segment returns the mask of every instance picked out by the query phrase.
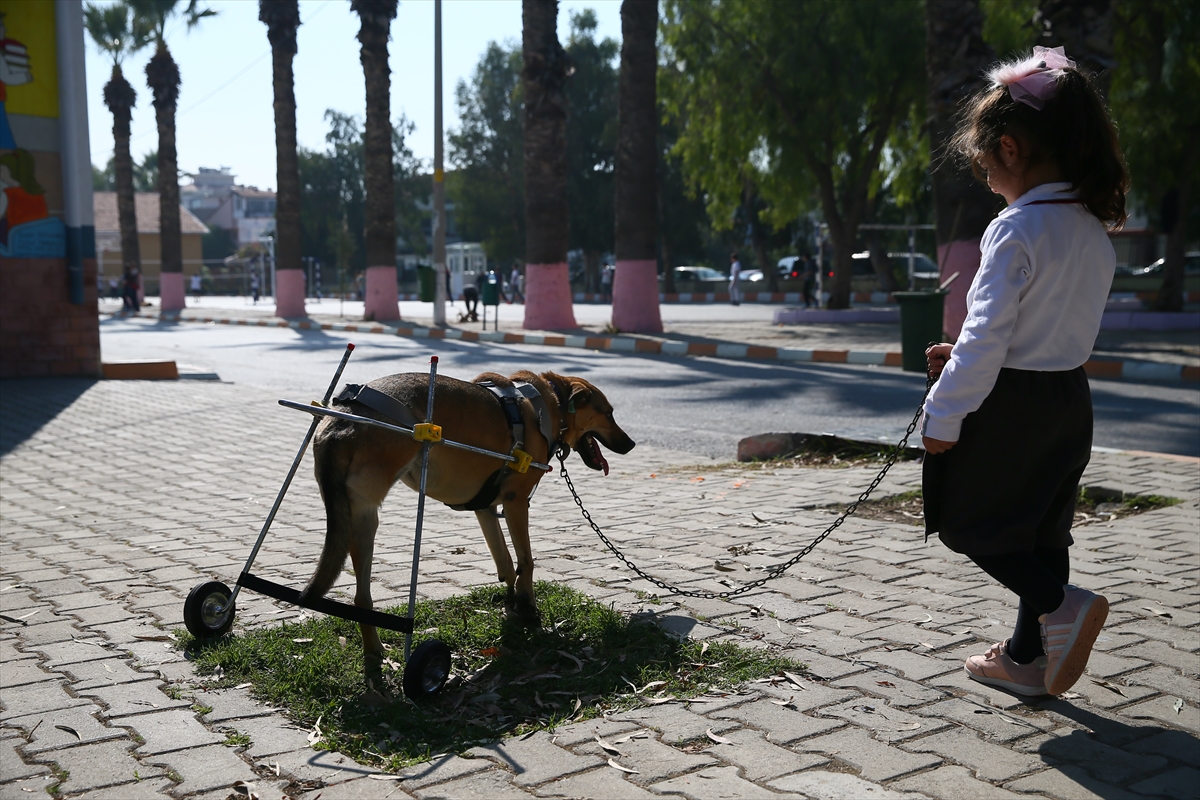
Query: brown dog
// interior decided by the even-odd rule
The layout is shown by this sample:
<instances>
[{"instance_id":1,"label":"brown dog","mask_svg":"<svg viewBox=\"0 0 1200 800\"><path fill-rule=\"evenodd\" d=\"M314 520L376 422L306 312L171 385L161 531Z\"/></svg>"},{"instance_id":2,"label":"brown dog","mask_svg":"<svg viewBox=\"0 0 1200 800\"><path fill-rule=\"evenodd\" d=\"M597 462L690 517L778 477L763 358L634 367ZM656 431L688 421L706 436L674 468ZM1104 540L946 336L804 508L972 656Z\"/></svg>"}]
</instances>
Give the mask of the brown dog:
<instances>
[{"instance_id":1,"label":"brown dog","mask_svg":"<svg viewBox=\"0 0 1200 800\"><path fill-rule=\"evenodd\" d=\"M493 373L482 374L471 383L440 376L436 378L433 423L441 426L444 439L508 454L515 441L502 402L480 382L512 387L514 380L532 385L540 396L549 423L543 425L531 400L521 397L517 404L524 426L524 450L537 462L548 464L558 448L573 448L589 468L609 472L599 444L623 455L636 445L614 420L612 407L603 394L583 378L520 371L509 378ZM315 472L327 513L327 535L318 565L301 598L322 598L339 575L349 552L356 576L355 606L371 609L370 577L379 506L397 480L415 490L419 489L422 445L404 434L333 418L324 418L314 439ZM474 509L501 581L508 585L510 604L526 625L535 626L539 620L533 590L533 563L528 529L529 498L545 472L532 466L523 474L505 466L499 459L437 444L431 449L426 484L427 496L452 506L470 505ZM427 374L407 373L380 378L366 385L404 405L416 420L424 421L429 385ZM360 625L368 673L377 672L384 650L374 626ZM334 403L340 410L408 427L405 423L354 400ZM494 508L501 505L517 559L515 570ZM552 432L556 440L548 441L544 431Z\"/></svg>"}]
</instances>

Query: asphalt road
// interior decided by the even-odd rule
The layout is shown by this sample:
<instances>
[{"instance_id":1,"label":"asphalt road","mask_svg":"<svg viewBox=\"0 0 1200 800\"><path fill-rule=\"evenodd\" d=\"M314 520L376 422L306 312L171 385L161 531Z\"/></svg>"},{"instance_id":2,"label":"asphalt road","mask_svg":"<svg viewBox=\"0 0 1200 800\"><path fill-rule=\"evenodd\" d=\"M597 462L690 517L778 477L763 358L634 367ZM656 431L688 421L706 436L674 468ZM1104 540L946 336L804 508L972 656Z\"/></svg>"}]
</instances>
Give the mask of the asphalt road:
<instances>
[{"instance_id":1,"label":"asphalt road","mask_svg":"<svg viewBox=\"0 0 1200 800\"><path fill-rule=\"evenodd\" d=\"M184 371L216 373L221 380L277 391L280 397L304 401L322 396L348 341L357 344L342 381L361 383L392 372L428 371L430 355L439 355L439 373L467 380L484 371L548 370L582 376L600 387L617 408L617 420L636 441L721 461L733 458L740 437L767 432L829 433L852 438L894 442L903 434L921 399L925 381L919 376L893 369L842 365L799 365L704 358L674 358L547 347L407 339L380 335L133 320L105 319L100 323L103 360L174 359ZM1140 384L1112 381L1092 381L1097 446L1200 456L1200 391L1188 384Z\"/></svg>"}]
</instances>

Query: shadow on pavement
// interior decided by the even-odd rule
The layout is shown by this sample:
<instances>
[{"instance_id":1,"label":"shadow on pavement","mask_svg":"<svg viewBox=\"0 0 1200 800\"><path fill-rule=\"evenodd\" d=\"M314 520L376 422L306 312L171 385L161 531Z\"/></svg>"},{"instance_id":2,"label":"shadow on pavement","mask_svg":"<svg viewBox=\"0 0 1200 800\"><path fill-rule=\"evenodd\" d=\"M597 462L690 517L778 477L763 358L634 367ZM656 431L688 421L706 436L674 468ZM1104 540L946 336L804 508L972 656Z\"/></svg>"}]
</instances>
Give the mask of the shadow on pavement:
<instances>
[{"instance_id":1,"label":"shadow on pavement","mask_svg":"<svg viewBox=\"0 0 1200 800\"><path fill-rule=\"evenodd\" d=\"M60 413L69 407L93 386L98 381L88 378L46 378L7 380L0 384L0 456L6 455L32 436Z\"/></svg>"}]
</instances>

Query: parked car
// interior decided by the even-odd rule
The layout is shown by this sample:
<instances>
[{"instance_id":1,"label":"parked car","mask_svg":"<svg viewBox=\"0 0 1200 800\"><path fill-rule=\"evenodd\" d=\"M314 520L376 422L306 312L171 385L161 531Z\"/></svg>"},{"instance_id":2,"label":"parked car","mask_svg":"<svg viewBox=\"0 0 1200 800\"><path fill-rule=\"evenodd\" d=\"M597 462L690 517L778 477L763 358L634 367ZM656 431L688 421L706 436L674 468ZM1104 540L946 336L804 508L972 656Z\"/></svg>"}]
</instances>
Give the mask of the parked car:
<instances>
[{"instance_id":1,"label":"parked car","mask_svg":"<svg viewBox=\"0 0 1200 800\"><path fill-rule=\"evenodd\" d=\"M740 281L749 282L760 282L766 279L764 273L760 270L754 269L756 270L748 270L740 272Z\"/></svg>"},{"instance_id":2,"label":"parked car","mask_svg":"<svg viewBox=\"0 0 1200 800\"><path fill-rule=\"evenodd\" d=\"M1165 258L1161 258L1151 264L1144 267L1133 269L1129 274L1136 276L1161 276L1165 263ZM1184 262L1184 273L1189 275L1192 274L1200 274L1200 252L1185 253Z\"/></svg>"},{"instance_id":3,"label":"parked car","mask_svg":"<svg viewBox=\"0 0 1200 800\"><path fill-rule=\"evenodd\" d=\"M724 283L729 281L728 276L712 268L700 266L681 266L674 268L674 278L676 282L711 283Z\"/></svg>"}]
</instances>

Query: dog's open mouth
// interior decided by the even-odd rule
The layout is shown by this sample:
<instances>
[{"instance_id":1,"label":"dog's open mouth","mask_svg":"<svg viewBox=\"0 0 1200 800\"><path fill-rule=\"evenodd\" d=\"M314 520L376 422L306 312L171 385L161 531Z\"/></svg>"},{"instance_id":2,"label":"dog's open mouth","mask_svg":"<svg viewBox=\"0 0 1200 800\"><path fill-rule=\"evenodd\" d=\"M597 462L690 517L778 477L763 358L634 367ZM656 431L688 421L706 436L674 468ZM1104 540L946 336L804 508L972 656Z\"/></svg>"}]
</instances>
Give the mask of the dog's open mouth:
<instances>
[{"instance_id":1,"label":"dog's open mouth","mask_svg":"<svg viewBox=\"0 0 1200 800\"><path fill-rule=\"evenodd\" d=\"M602 470L607 477L609 470L609 466L594 435L586 433L576 442L575 449L585 464L585 465L594 470Z\"/></svg>"}]
</instances>

